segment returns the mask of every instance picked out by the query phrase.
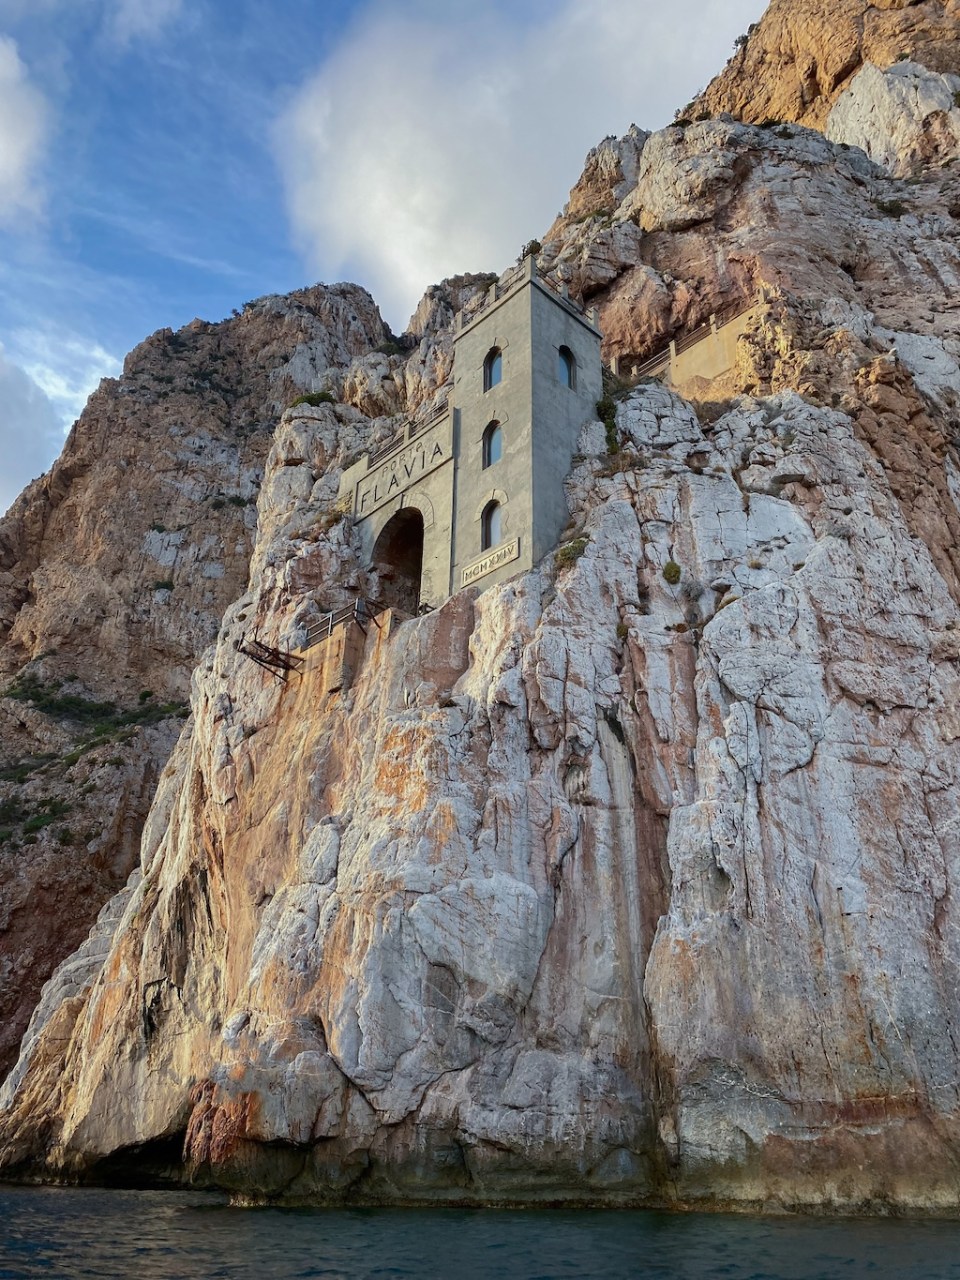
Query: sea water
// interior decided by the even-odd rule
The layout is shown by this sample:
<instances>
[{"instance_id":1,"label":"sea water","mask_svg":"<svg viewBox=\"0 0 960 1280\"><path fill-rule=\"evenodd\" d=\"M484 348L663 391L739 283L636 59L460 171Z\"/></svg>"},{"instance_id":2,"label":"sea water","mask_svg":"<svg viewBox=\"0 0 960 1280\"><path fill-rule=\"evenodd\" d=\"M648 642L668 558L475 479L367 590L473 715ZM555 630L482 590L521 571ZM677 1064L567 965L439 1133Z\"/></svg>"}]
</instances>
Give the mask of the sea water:
<instances>
[{"instance_id":1,"label":"sea water","mask_svg":"<svg viewBox=\"0 0 960 1280\"><path fill-rule=\"evenodd\" d=\"M644 1211L350 1210L236 1209L218 1198L198 1193L0 1188L0 1276L5 1280L24 1277L129 1277L133 1280L179 1280L186 1277L331 1278L415 1277L419 1280L468 1280L498 1276L514 1280L551 1280L555 1277L655 1277L673 1280L857 1280L861 1277L918 1280L960 1279L960 1222L674 1214Z\"/></svg>"}]
</instances>

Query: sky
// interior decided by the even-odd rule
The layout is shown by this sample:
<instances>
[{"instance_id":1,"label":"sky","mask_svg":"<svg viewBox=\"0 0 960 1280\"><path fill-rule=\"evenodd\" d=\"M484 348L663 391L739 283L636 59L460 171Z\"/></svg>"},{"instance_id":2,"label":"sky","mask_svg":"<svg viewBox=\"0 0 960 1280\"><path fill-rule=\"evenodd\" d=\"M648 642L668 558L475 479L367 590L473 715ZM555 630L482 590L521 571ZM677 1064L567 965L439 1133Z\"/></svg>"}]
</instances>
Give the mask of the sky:
<instances>
[{"instance_id":1,"label":"sky","mask_svg":"<svg viewBox=\"0 0 960 1280\"><path fill-rule=\"evenodd\" d=\"M606 135L662 126L724 65L736 37L763 14L763 0L483 0L0 0L0 512L55 459L71 424L102 377L119 375L125 353L155 329L223 318L250 299L320 281L352 280L369 288L393 330L401 332L427 285L461 271L503 270L527 240L543 233L567 198L588 150Z\"/></svg>"}]
</instances>

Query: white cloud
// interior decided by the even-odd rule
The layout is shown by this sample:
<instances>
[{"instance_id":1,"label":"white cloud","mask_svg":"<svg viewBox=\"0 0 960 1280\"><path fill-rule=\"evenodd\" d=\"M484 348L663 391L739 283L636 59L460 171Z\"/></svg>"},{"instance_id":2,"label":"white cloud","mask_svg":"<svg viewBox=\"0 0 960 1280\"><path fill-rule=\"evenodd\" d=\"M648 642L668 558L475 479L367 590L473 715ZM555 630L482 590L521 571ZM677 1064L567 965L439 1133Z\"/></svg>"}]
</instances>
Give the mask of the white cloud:
<instances>
[{"instance_id":1,"label":"white cloud","mask_svg":"<svg viewBox=\"0 0 960 1280\"><path fill-rule=\"evenodd\" d=\"M403 6L372 0L325 66L301 90L277 126L275 134L294 230L314 269L328 278L346 269L364 275L395 325L406 319L426 285L450 273L505 266L527 239L545 230L578 175L585 152L609 132L624 133L631 122L658 128L723 65L735 37L763 12L764 0L676 0L668 6L653 0L567 0L555 5L440 6L436 0L412 0Z\"/></svg>"},{"instance_id":2,"label":"white cloud","mask_svg":"<svg viewBox=\"0 0 960 1280\"><path fill-rule=\"evenodd\" d=\"M49 109L43 96L30 81L15 42L8 37L0 35L0 221L10 221L24 214L35 213L39 210L41 199L37 169L46 144L49 128Z\"/></svg>"},{"instance_id":3,"label":"white cloud","mask_svg":"<svg viewBox=\"0 0 960 1280\"><path fill-rule=\"evenodd\" d=\"M155 37L169 22L183 11L183 0L0 0L0 22L12 25L34 19L41 15L63 11L74 17L84 17L86 13L98 14L103 28L111 39L123 47L137 39Z\"/></svg>"},{"instance_id":4,"label":"white cloud","mask_svg":"<svg viewBox=\"0 0 960 1280\"><path fill-rule=\"evenodd\" d=\"M17 363L55 409L63 426L68 426L81 412L89 396L104 377L120 375L121 363L98 343L86 341L71 333L51 330L20 329L12 332L10 339Z\"/></svg>"},{"instance_id":5,"label":"white cloud","mask_svg":"<svg viewBox=\"0 0 960 1280\"><path fill-rule=\"evenodd\" d=\"M182 0L111 0L106 6L106 21L109 32L119 44L126 45L138 39L155 37L168 22L179 15L182 7Z\"/></svg>"},{"instance_id":6,"label":"white cloud","mask_svg":"<svg viewBox=\"0 0 960 1280\"><path fill-rule=\"evenodd\" d=\"M59 451L63 440L63 426L61 418L51 401L30 377L7 357L0 345L0 515L6 510L26 484L47 469Z\"/></svg>"},{"instance_id":7,"label":"white cloud","mask_svg":"<svg viewBox=\"0 0 960 1280\"><path fill-rule=\"evenodd\" d=\"M119 375L121 363L95 342L88 342L71 333L24 329L13 332L9 348L0 345L0 514L7 508L27 482L47 470L59 454L67 430L103 377Z\"/></svg>"},{"instance_id":8,"label":"white cloud","mask_svg":"<svg viewBox=\"0 0 960 1280\"><path fill-rule=\"evenodd\" d=\"M58 7L64 0L0 0L0 21L6 24L18 22L29 16L33 17L39 14L50 12Z\"/></svg>"}]
</instances>

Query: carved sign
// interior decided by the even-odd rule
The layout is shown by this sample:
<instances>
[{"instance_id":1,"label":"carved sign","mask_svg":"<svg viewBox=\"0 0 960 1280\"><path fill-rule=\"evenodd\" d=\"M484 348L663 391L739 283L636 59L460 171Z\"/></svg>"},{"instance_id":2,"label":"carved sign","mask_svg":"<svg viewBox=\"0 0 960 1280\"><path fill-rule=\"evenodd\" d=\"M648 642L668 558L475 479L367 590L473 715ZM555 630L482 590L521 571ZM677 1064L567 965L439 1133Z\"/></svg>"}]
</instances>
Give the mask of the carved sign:
<instances>
[{"instance_id":1,"label":"carved sign","mask_svg":"<svg viewBox=\"0 0 960 1280\"><path fill-rule=\"evenodd\" d=\"M452 421L447 418L391 456L357 483L354 500L354 513L357 520L365 519L386 503L410 488L425 476L452 459Z\"/></svg>"},{"instance_id":2,"label":"carved sign","mask_svg":"<svg viewBox=\"0 0 960 1280\"><path fill-rule=\"evenodd\" d=\"M520 542L517 538L486 553L479 559L464 568L461 575L461 587L466 586L483 576L502 566L519 558L520 552Z\"/></svg>"}]
</instances>

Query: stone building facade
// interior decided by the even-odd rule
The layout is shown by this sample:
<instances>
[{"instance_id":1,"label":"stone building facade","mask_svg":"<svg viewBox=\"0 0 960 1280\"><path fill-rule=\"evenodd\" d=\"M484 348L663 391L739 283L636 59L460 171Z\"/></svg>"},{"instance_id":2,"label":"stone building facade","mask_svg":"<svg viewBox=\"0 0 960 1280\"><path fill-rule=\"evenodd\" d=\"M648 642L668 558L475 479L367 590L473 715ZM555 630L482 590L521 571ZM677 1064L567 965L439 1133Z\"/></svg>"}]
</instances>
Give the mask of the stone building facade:
<instances>
[{"instance_id":1,"label":"stone building facade","mask_svg":"<svg viewBox=\"0 0 960 1280\"><path fill-rule=\"evenodd\" d=\"M479 311L456 319L452 391L445 409L423 424L410 424L387 447L365 456L342 476L341 497L349 497L365 564L377 578L376 592L383 602L411 613L423 605L437 605L467 585L486 587L533 566L555 546L568 517L563 487L583 424L596 417L596 403L602 394L600 340L596 312L587 313L539 277L530 256L507 281L492 287Z\"/></svg>"}]
</instances>

